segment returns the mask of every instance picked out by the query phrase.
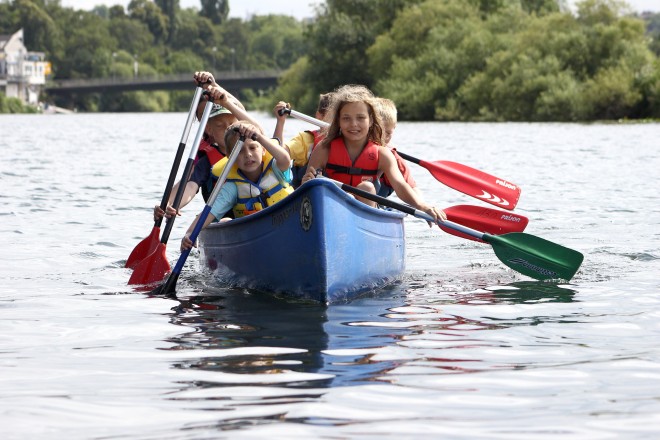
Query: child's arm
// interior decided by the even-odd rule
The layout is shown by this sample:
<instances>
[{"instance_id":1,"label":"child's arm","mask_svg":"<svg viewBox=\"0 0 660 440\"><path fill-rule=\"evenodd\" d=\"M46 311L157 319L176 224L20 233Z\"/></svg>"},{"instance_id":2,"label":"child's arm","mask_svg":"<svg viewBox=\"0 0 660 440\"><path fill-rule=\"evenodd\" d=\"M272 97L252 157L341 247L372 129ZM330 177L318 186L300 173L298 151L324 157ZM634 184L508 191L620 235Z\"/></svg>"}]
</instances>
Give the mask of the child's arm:
<instances>
[{"instance_id":1,"label":"child's arm","mask_svg":"<svg viewBox=\"0 0 660 440\"><path fill-rule=\"evenodd\" d=\"M432 216L437 220L446 220L447 218L444 212L433 206L427 204L418 193L413 190L404 179L398 167L393 153L387 147L380 147L379 152L379 170L385 173L397 195L400 199L418 209L427 213Z\"/></svg>"},{"instance_id":2,"label":"child's arm","mask_svg":"<svg viewBox=\"0 0 660 440\"><path fill-rule=\"evenodd\" d=\"M197 244L192 242L190 235L193 231L199 219L200 214L198 214L187 230L186 233L182 239L180 249L182 252L189 249L193 247L197 247ZM216 219L210 212L207 216L203 226L204 229L207 225L216 220Z\"/></svg>"},{"instance_id":3,"label":"child's arm","mask_svg":"<svg viewBox=\"0 0 660 440\"><path fill-rule=\"evenodd\" d=\"M230 99L231 95L223 88L216 84L208 87L209 95L213 98L214 102L221 105L227 109L240 121L246 121L252 124L259 129L262 134L263 130L257 121L250 116L244 109L243 107L238 105L234 99Z\"/></svg>"},{"instance_id":4,"label":"child's arm","mask_svg":"<svg viewBox=\"0 0 660 440\"><path fill-rule=\"evenodd\" d=\"M241 125L241 134L245 136L246 139L254 139L262 145L274 158L280 171L285 171L290 168L291 160L288 150L272 139L268 138L258 131L258 127L250 124Z\"/></svg>"},{"instance_id":5,"label":"child's arm","mask_svg":"<svg viewBox=\"0 0 660 440\"><path fill-rule=\"evenodd\" d=\"M209 72L205 71L200 71L194 73L194 79L197 84L201 84L201 87L207 90L211 86L218 86L213 75ZM225 90L225 94L227 95L230 100L240 107L244 109L244 107L236 97L235 97L229 92Z\"/></svg>"},{"instance_id":6,"label":"child's arm","mask_svg":"<svg viewBox=\"0 0 660 440\"><path fill-rule=\"evenodd\" d=\"M180 216L180 212L175 211L172 205L174 201L180 182L179 180L173 187L167 204L166 211L161 210L159 205L156 205L154 209L154 221L155 221L164 216L169 218L176 214ZM187 181L180 204L179 209L184 207L193 200L199 189L199 185L193 181Z\"/></svg>"},{"instance_id":7,"label":"child's arm","mask_svg":"<svg viewBox=\"0 0 660 440\"><path fill-rule=\"evenodd\" d=\"M278 139L280 141L280 145L283 145L283 134L284 126L286 121L287 115L286 113L280 115L280 110L288 108L288 104L283 101L279 101L276 105L274 109L274 113L277 120L276 125L274 132L273 137Z\"/></svg>"},{"instance_id":8,"label":"child's arm","mask_svg":"<svg viewBox=\"0 0 660 440\"><path fill-rule=\"evenodd\" d=\"M421 192L417 184L410 171L410 169L403 158L397 153L396 149L390 145L387 146L392 152L396 160L399 169L404 179L408 184L417 194L421 196ZM384 176L385 184L392 187L387 177Z\"/></svg>"},{"instance_id":9,"label":"child's arm","mask_svg":"<svg viewBox=\"0 0 660 440\"><path fill-rule=\"evenodd\" d=\"M206 219L202 229L212 222L220 218L229 210L233 207L237 200L238 193L235 184L230 182L226 182L221 188L216 198ZM194 230L199 218L199 214L186 231L181 243L181 252L194 246L196 246L190 239L190 235Z\"/></svg>"},{"instance_id":10,"label":"child's arm","mask_svg":"<svg viewBox=\"0 0 660 440\"><path fill-rule=\"evenodd\" d=\"M314 148L308 162L307 169L305 174L302 179L302 183L315 178L318 170L322 170L327 163L328 158L329 154L329 148L317 146L317 148Z\"/></svg>"}]
</instances>

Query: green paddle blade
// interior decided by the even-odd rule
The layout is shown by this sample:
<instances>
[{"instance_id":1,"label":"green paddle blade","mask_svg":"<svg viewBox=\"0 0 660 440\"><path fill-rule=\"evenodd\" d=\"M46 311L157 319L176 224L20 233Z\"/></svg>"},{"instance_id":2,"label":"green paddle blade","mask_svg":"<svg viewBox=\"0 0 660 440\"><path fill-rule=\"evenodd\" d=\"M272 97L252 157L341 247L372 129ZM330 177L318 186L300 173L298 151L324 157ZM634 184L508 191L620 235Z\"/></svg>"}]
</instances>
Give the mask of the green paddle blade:
<instances>
[{"instance_id":1,"label":"green paddle blade","mask_svg":"<svg viewBox=\"0 0 660 440\"><path fill-rule=\"evenodd\" d=\"M498 258L506 265L522 274L538 280L557 279L570 280L578 270L584 258L581 253L533 235L525 233L510 233L502 235L497 235L484 234L483 240L491 244Z\"/></svg>"}]
</instances>

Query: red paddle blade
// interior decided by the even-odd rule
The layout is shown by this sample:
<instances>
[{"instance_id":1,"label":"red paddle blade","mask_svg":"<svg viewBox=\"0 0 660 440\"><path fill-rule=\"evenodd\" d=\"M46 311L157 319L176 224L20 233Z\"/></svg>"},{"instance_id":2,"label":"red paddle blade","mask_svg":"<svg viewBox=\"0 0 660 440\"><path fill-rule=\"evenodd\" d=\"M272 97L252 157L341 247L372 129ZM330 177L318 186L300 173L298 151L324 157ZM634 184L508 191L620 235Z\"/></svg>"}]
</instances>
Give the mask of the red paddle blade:
<instances>
[{"instance_id":1,"label":"red paddle blade","mask_svg":"<svg viewBox=\"0 0 660 440\"><path fill-rule=\"evenodd\" d=\"M152 284L163 280L171 270L166 254L166 247L164 243L159 243L155 250L141 261L135 268L128 282L129 285L140 284Z\"/></svg>"},{"instance_id":2,"label":"red paddle blade","mask_svg":"<svg viewBox=\"0 0 660 440\"><path fill-rule=\"evenodd\" d=\"M449 220L478 231L488 233L492 235L500 235L515 232L523 232L529 221L527 217L514 213L489 208L470 205L457 205L443 210L446 214ZM450 234L475 241L484 242L484 241L443 226L439 223L442 230Z\"/></svg>"},{"instance_id":3,"label":"red paddle blade","mask_svg":"<svg viewBox=\"0 0 660 440\"><path fill-rule=\"evenodd\" d=\"M456 190L486 202L508 210L513 210L518 202L522 190L516 185L510 182L462 164L449 161L440 161L428 162L420 160L419 164L429 170L436 179L442 183Z\"/></svg>"},{"instance_id":4,"label":"red paddle blade","mask_svg":"<svg viewBox=\"0 0 660 440\"><path fill-rule=\"evenodd\" d=\"M160 228L155 226L154 227L149 236L145 237L133 250L126 261L125 267L133 269L145 258L153 252L159 244Z\"/></svg>"}]
</instances>

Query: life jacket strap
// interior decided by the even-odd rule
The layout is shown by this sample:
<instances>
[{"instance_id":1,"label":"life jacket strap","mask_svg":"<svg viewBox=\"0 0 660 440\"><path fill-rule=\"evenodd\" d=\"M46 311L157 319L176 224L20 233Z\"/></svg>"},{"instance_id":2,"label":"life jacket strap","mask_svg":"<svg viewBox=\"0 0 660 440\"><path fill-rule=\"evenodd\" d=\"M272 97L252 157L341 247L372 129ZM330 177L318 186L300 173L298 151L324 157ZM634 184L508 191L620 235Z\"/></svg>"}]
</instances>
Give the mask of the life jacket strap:
<instances>
[{"instance_id":1,"label":"life jacket strap","mask_svg":"<svg viewBox=\"0 0 660 440\"><path fill-rule=\"evenodd\" d=\"M377 175L378 170L373 170L365 169L354 167L347 167L328 163L326 165L326 169L330 169L340 173L351 175Z\"/></svg>"}]
</instances>

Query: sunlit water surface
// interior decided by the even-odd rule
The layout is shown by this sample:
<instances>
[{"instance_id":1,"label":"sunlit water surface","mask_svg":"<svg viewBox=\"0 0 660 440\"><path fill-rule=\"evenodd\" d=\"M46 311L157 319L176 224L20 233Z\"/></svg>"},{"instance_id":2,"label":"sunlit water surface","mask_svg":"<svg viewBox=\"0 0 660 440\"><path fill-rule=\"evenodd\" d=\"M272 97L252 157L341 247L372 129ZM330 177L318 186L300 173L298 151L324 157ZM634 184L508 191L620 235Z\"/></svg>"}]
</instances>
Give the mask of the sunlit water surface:
<instances>
[{"instance_id":1,"label":"sunlit water surface","mask_svg":"<svg viewBox=\"0 0 660 440\"><path fill-rule=\"evenodd\" d=\"M516 182L524 190L517 211L531 219L526 231L585 253L585 263L569 285L535 282L501 265L490 246L454 237L413 218L406 219L407 270L403 281L348 304L328 307L277 300L261 293L227 289L213 283L193 252L177 285L179 301L133 292L126 284L131 272L122 266L134 246L152 230L151 207L159 203L185 121L186 114L82 114L74 115L0 115L0 237L5 246L0 258L0 434L3 439L47 438L59 439L356 438L427 438L566 439L655 438L660 434L660 152L660 124L476 124L400 123L394 139L400 150L426 160L453 160ZM422 167L411 168L426 198L441 207L480 203L439 183ZM178 257L178 243L186 227L203 206L200 197L177 219L167 251L172 264ZM286 138L309 126L291 119L286 125ZM267 130L274 128L274 118L260 115Z\"/></svg>"}]
</instances>

